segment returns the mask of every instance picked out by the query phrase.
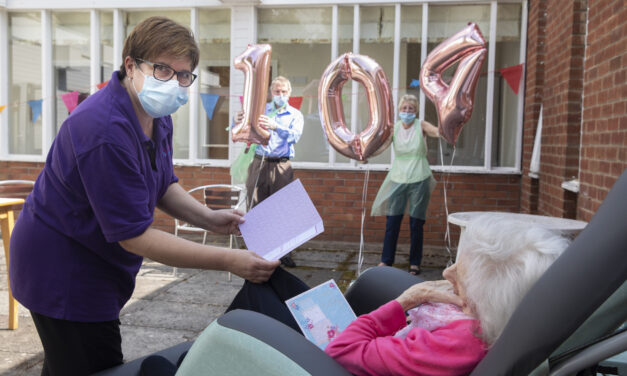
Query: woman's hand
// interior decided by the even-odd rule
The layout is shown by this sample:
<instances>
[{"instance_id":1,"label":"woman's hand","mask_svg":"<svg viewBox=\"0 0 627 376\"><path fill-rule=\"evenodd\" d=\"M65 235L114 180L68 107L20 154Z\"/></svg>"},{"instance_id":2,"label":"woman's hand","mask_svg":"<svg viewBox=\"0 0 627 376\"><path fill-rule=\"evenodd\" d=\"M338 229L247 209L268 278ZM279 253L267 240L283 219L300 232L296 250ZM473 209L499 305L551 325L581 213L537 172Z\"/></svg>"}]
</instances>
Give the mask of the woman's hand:
<instances>
[{"instance_id":1,"label":"woman's hand","mask_svg":"<svg viewBox=\"0 0 627 376\"><path fill-rule=\"evenodd\" d=\"M232 209L221 209L219 210L214 210L208 215L206 229L216 233L240 235L239 225L245 221L243 220L244 213L238 210Z\"/></svg>"},{"instance_id":2,"label":"woman's hand","mask_svg":"<svg viewBox=\"0 0 627 376\"><path fill-rule=\"evenodd\" d=\"M265 129L276 130L278 126L276 122L267 116L265 115L260 115L259 120L259 124L261 127Z\"/></svg>"},{"instance_id":3,"label":"woman's hand","mask_svg":"<svg viewBox=\"0 0 627 376\"><path fill-rule=\"evenodd\" d=\"M255 283L261 283L267 281L275 270L280 264L280 260L268 261L251 251L247 250L233 249L229 256L229 263L227 270L245 279Z\"/></svg>"},{"instance_id":4,"label":"woman's hand","mask_svg":"<svg viewBox=\"0 0 627 376\"><path fill-rule=\"evenodd\" d=\"M437 281L428 281L419 283L412 286L406 290L396 299L401 305L405 311L428 302L433 302L450 303L462 307L464 302L461 298L453 293L453 287L451 283L446 280L441 280Z\"/></svg>"}]
</instances>

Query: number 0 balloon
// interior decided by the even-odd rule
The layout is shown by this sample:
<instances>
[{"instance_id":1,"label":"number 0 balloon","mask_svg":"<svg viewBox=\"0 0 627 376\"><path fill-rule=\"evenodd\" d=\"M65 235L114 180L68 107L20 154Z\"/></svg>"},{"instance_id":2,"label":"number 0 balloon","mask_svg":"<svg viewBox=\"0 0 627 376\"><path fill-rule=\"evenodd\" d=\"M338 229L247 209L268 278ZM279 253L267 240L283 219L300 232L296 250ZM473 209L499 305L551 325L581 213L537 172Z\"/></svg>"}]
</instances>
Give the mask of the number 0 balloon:
<instances>
[{"instance_id":1,"label":"number 0 balloon","mask_svg":"<svg viewBox=\"0 0 627 376\"><path fill-rule=\"evenodd\" d=\"M265 107L269 82L270 62L272 47L267 44L262 44L258 45L249 45L247 49L239 56L235 58L234 63L235 68L244 72L244 90L242 102L242 107L244 114L243 122L234 125L232 129L232 140L235 142L241 141L249 143L253 143L267 145L270 135L269 131L262 128L258 123L259 116L265 113Z\"/></svg>"},{"instance_id":2,"label":"number 0 balloon","mask_svg":"<svg viewBox=\"0 0 627 376\"><path fill-rule=\"evenodd\" d=\"M329 143L340 153L345 156L360 161L365 161L370 157L379 154L390 144L393 127L393 107L391 91L384 71L374 60L366 56L349 53L345 53L329 65L322 75L318 90L319 104L319 110L322 126ZM357 135L347 128L342 106L342 87L349 78L355 80L364 85L367 97L370 119L367 127Z\"/></svg>"},{"instance_id":3,"label":"number 0 balloon","mask_svg":"<svg viewBox=\"0 0 627 376\"><path fill-rule=\"evenodd\" d=\"M450 144L455 145L462 128L472 115L474 95L482 64L485 59L486 50L485 41L477 25L470 22L466 27L437 46L427 57L421 69L420 76L420 84L425 94L435 105L438 116L438 124L440 135ZM452 65L459 60L459 62L455 73L448 86L442 79L442 72Z\"/></svg>"}]
</instances>

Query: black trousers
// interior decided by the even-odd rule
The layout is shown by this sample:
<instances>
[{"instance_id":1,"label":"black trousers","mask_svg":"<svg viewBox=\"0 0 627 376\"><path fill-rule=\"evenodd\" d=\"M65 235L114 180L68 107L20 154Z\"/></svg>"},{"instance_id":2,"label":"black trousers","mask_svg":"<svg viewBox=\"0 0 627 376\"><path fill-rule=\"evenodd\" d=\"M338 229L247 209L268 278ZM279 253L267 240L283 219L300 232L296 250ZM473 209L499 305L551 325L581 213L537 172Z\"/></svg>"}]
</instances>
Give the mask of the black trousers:
<instances>
[{"instance_id":1,"label":"black trousers","mask_svg":"<svg viewBox=\"0 0 627 376\"><path fill-rule=\"evenodd\" d=\"M123 356L121 346L120 324L119 320L100 322L79 322L56 319L30 311L44 349L44 361L41 376L79 376L88 375L123 363Z\"/></svg>"},{"instance_id":2,"label":"black trousers","mask_svg":"<svg viewBox=\"0 0 627 376\"><path fill-rule=\"evenodd\" d=\"M249 310L261 313L273 318L291 327L298 332L301 333L299 326L287 307L285 301L310 289L306 284L297 277L280 267L278 267L267 282L259 284L246 280L244 284L226 311L227 312L236 309L242 309Z\"/></svg>"}]
</instances>

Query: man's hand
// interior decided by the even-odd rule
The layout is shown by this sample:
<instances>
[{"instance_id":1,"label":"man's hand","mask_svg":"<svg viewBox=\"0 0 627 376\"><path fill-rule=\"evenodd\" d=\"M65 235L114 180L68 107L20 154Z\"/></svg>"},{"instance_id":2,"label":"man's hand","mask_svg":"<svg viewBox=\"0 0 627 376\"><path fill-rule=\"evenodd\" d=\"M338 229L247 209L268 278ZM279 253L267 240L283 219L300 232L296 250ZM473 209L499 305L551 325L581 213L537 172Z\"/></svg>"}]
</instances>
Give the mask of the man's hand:
<instances>
[{"instance_id":1,"label":"man's hand","mask_svg":"<svg viewBox=\"0 0 627 376\"><path fill-rule=\"evenodd\" d=\"M419 283L412 286L406 290L396 299L401 305L405 311L428 302L435 302L448 303L463 307L464 303L462 299L453 293L453 287L451 283L446 280L442 280L438 281L428 281Z\"/></svg>"},{"instance_id":2,"label":"man's hand","mask_svg":"<svg viewBox=\"0 0 627 376\"><path fill-rule=\"evenodd\" d=\"M244 111L239 111L235 114L234 119L234 123L236 124L240 124L244 119Z\"/></svg>"},{"instance_id":3,"label":"man's hand","mask_svg":"<svg viewBox=\"0 0 627 376\"><path fill-rule=\"evenodd\" d=\"M261 283L267 281L275 270L280 264L280 260L268 261L251 251L247 250L233 249L229 261L230 265L227 270L245 279L255 283Z\"/></svg>"},{"instance_id":4,"label":"man's hand","mask_svg":"<svg viewBox=\"0 0 627 376\"><path fill-rule=\"evenodd\" d=\"M209 215L206 226L205 228L213 232L224 234L230 234L239 235L240 231L238 225L244 222L244 213L238 210L232 209L221 209L219 210L213 210Z\"/></svg>"},{"instance_id":5,"label":"man's hand","mask_svg":"<svg viewBox=\"0 0 627 376\"><path fill-rule=\"evenodd\" d=\"M277 129L278 125L274 120L265 115L260 115L259 120L259 124L262 128L266 129L275 130Z\"/></svg>"}]
</instances>

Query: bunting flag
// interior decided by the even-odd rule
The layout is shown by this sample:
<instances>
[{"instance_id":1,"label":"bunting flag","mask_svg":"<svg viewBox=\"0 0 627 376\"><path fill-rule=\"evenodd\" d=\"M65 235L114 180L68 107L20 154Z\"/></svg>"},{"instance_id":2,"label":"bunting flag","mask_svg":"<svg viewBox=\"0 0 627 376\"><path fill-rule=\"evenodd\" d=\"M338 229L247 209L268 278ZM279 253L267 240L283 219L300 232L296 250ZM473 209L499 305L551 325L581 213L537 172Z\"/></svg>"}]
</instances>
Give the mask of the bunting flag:
<instances>
[{"instance_id":1,"label":"bunting flag","mask_svg":"<svg viewBox=\"0 0 627 376\"><path fill-rule=\"evenodd\" d=\"M499 71L505 79L516 95L518 93L523 70L523 64L519 64L511 67L501 68Z\"/></svg>"},{"instance_id":2,"label":"bunting flag","mask_svg":"<svg viewBox=\"0 0 627 376\"><path fill-rule=\"evenodd\" d=\"M0 114L1 114L3 110L8 106L4 105L0 105Z\"/></svg>"},{"instance_id":3,"label":"bunting flag","mask_svg":"<svg viewBox=\"0 0 627 376\"><path fill-rule=\"evenodd\" d=\"M35 123L38 119L41 114L42 110L42 103L43 99L39 99L37 100L32 100L27 102L27 103L31 108L31 112L32 122Z\"/></svg>"},{"instance_id":4,"label":"bunting flag","mask_svg":"<svg viewBox=\"0 0 627 376\"><path fill-rule=\"evenodd\" d=\"M102 89L105 85L106 86L109 81L107 79L107 81L97 84L98 89Z\"/></svg>"},{"instance_id":5,"label":"bunting flag","mask_svg":"<svg viewBox=\"0 0 627 376\"><path fill-rule=\"evenodd\" d=\"M201 98L202 104L208 116L209 120L212 120L215 108L219 98L219 94L215 94L201 93Z\"/></svg>"},{"instance_id":6,"label":"bunting flag","mask_svg":"<svg viewBox=\"0 0 627 376\"><path fill-rule=\"evenodd\" d=\"M289 97L288 101L289 105L299 110L300 110L303 101L303 97Z\"/></svg>"},{"instance_id":7,"label":"bunting flag","mask_svg":"<svg viewBox=\"0 0 627 376\"><path fill-rule=\"evenodd\" d=\"M420 84L418 79L412 79L412 80L409 86L411 88L418 88Z\"/></svg>"},{"instance_id":8,"label":"bunting flag","mask_svg":"<svg viewBox=\"0 0 627 376\"><path fill-rule=\"evenodd\" d=\"M71 112L77 107L78 103L79 92L77 91L73 91L71 92L62 94L61 96L64 103L69 113L73 113Z\"/></svg>"},{"instance_id":9,"label":"bunting flag","mask_svg":"<svg viewBox=\"0 0 627 376\"><path fill-rule=\"evenodd\" d=\"M243 106L243 96L239 96L240 102Z\"/></svg>"}]
</instances>

